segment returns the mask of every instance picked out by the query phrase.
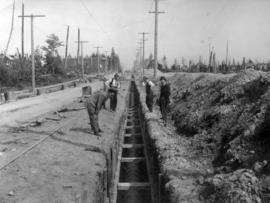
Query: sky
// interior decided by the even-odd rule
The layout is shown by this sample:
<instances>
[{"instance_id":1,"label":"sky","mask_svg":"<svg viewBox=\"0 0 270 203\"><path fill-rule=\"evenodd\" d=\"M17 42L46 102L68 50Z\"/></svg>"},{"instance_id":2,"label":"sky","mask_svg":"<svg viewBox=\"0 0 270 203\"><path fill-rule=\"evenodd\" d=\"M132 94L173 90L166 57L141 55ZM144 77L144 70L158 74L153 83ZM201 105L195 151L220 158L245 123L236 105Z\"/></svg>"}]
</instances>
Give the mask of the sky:
<instances>
[{"instance_id":1,"label":"sky","mask_svg":"<svg viewBox=\"0 0 270 203\"><path fill-rule=\"evenodd\" d=\"M226 53L226 44L228 39L229 47L229 60L235 59L240 62L244 56L253 60L268 61L270 57L270 0L159 0L159 9L166 13L159 15L159 33L158 56L160 60L166 55L170 66L176 59L181 62L181 58L196 60L201 56L206 60L209 54L209 45L214 49L218 60L224 60ZM148 32L145 51L147 58L154 50L154 15L147 13L154 9L154 0L35 0L16 0L14 27L13 33L8 53L13 55L21 45L21 19L17 17L21 12L21 5L23 1L25 5L25 14L43 14L47 17L34 19L34 32L35 46L44 46L46 37L53 33L59 36L60 40L65 42L67 25L70 25L69 54L76 56L77 30L80 26L82 40L88 41L84 46L84 55L95 52L95 46L101 46L101 52L110 51L113 46L125 68L131 68L136 55L136 50L139 46L140 37L139 32ZM0 0L0 52L5 49L9 34L11 24L12 4L13 0ZM25 52L30 53L30 19L25 19ZM61 55L65 54L63 46L59 50Z\"/></svg>"}]
</instances>

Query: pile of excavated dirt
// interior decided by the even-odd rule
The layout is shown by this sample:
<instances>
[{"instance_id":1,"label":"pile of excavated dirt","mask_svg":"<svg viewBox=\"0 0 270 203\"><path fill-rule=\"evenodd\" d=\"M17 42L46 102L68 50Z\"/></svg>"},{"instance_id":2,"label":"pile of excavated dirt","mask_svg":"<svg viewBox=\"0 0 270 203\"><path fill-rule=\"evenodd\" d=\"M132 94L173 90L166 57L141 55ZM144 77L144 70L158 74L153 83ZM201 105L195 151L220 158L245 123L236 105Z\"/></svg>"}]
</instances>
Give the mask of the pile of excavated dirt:
<instances>
[{"instance_id":1,"label":"pile of excavated dirt","mask_svg":"<svg viewBox=\"0 0 270 203\"><path fill-rule=\"evenodd\" d=\"M178 132L189 140L191 140L191 145L199 156L214 155L213 165L215 170L213 177L205 178L204 183L205 188L202 192L201 196L205 202L270 202L270 195L270 98L270 73L263 72L252 70L247 70L236 74L227 75L215 74L188 74L175 75L170 79L171 83L173 102L171 106L173 114L172 118Z\"/></svg>"}]
</instances>

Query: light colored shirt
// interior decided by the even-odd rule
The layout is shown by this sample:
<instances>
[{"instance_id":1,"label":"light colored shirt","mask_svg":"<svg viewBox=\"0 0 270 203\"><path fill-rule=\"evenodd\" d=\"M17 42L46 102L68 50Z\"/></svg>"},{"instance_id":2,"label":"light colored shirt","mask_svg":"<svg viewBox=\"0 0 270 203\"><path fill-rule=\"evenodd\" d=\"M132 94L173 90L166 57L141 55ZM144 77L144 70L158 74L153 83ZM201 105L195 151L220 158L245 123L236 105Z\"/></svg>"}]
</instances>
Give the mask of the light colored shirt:
<instances>
[{"instance_id":1,"label":"light colored shirt","mask_svg":"<svg viewBox=\"0 0 270 203\"><path fill-rule=\"evenodd\" d=\"M142 86L146 86L147 82L151 87L155 86L153 82L149 80L147 80L145 84L145 82L141 83L144 85Z\"/></svg>"},{"instance_id":2,"label":"light colored shirt","mask_svg":"<svg viewBox=\"0 0 270 203\"><path fill-rule=\"evenodd\" d=\"M118 81L114 78L111 79L106 81L105 84L108 88L113 87L111 88L116 88L120 89L120 82Z\"/></svg>"}]
</instances>

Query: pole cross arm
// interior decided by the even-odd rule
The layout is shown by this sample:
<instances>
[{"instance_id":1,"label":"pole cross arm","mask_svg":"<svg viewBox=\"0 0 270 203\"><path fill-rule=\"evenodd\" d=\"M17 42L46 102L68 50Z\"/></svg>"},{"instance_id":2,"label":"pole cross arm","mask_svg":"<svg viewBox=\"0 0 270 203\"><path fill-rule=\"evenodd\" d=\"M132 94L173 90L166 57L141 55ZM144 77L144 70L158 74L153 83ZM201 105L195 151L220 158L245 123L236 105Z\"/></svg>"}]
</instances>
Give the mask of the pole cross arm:
<instances>
[{"instance_id":1,"label":"pole cross arm","mask_svg":"<svg viewBox=\"0 0 270 203\"><path fill-rule=\"evenodd\" d=\"M151 14L157 14L155 13L160 14L164 14L166 12L164 11L157 11L159 12L152 11L147 12Z\"/></svg>"},{"instance_id":2,"label":"pole cross arm","mask_svg":"<svg viewBox=\"0 0 270 203\"><path fill-rule=\"evenodd\" d=\"M46 15L22 15L24 16L20 15L17 17L46 17Z\"/></svg>"}]
</instances>

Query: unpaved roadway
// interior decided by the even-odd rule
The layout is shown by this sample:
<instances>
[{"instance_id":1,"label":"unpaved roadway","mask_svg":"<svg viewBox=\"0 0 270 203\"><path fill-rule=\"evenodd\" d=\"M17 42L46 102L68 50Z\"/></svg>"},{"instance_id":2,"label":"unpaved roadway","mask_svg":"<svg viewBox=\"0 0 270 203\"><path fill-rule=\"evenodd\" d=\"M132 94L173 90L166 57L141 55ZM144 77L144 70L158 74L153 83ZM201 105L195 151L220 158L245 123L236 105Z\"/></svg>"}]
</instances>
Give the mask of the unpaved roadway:
<instances>
[{"instance_id":1,"label":"unpaved roadway","mask_svg":"<svg viewBox=\"0 0 270 203\"><path fill-rule=\"evenodd\" d=\"M74 100L82 95L82 91L81 89L83 85L90 85L93 91L97 91L98 89L103 88L103 82L96 80L91 83L82 85L78 87L66 89L66 90L42 95L35 97L19 100L15 102L11 102L0 105L0 128L12 126L19 124L28 120L57 109L66 104L68 104ZM112 77L112 73L105 77L109 78Z\"/></svg>"},{"instance_id":2,"label":"unpaved roadway","mask_svg":"<svg viewBox=\"0 0 270 203\"><path fill-rule=\"evenodd\" d=\"M108 152L109 148L112 144L121 117L125 108L125 98L127 94L129 82L121 82L122 86L118 96L118 104L116 113L103 110L100 112L99 123L103 131L101 138L94 136L91 130L89 123L88 115L85 109L81 109L84 106L80 101L81 91L80 87L50 94L35 98L20 100L25 104L23 105L13 103L7 104L12 106L9 111L4 112L10 120L16 117L11 114L17 113L21 116L17 121L13 121L14 127L9 124L1 128L0 135L0 167L9 161L57 128L63 125L52 138L51 136L32 150L23 155L18 159L0 171L0 202L25 203L53 203L57 202L68 203L80 201L83 189L87 189L87 197L88 202L96 202L100 197L99 188L100 178L103 171L106 166L105 157L101 151ZM43 120L40 126L29 126L25 127L25 122L29 122L28 118L31 120L39 119ZM63 108L63 103L67 109L80 109L82 110L62 112L60 117L53 112ZM97 83L90 83L94 90L101 88ZM28 104L27 100L34 106L29 108L25 108ZM99 150L96 151L91 149L91 145ZM65 95L59 99L59 95ZM109 101L105 106L109 107ZM5 120L2 116L0 120ZM54 98L59 101L54 101Z\"/></svg>"}]
</instances>

